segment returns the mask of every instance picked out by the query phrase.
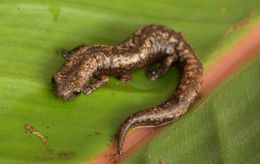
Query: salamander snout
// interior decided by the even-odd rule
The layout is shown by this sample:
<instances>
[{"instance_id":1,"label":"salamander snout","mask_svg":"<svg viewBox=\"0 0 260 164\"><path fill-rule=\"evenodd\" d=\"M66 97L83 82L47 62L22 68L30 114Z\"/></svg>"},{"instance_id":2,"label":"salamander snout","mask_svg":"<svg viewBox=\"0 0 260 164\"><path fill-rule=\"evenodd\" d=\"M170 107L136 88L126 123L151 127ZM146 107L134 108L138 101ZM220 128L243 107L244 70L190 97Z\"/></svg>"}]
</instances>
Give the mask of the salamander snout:
<instances>
[{"instance_id":1,"label":"salamander snout","mask_svg":"<svg viewBox=\"0 0 260 164\"><path fill-rule=\"evenodd\" d=\"M62 99L66 100L70 100L76 96L76 95L80 94L80 90L78 89L71 88L71 85L61 85L65 83L59 83L59 78L58 78L55 76L53 76L52 79L52 83L54 92L56 96Z\"/></svg>"}]
</instances>

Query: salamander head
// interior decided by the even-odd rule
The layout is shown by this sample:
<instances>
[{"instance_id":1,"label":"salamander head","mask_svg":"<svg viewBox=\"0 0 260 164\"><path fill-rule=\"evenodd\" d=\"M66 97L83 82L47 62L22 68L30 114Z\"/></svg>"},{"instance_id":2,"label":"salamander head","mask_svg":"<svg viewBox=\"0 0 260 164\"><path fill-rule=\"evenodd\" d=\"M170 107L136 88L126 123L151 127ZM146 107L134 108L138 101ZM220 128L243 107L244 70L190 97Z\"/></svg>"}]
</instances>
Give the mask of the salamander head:
<instances>
[{"instance_id":1,"label":"salamander head","mask_svg":"<svg viewBox=\"0 0 260 164\"><path fill-rule=\"evenodd\" d=\"M71 58L74 59L78 59L76 60L68 60L64 65L60 71L55 74L52 78L53 88L54 92L58 97L66 100L70 100L84 90L84 88L89 82L92 78L97 69L96 66L95 60L91 59L81 58Z\"/></svg>"}]
</instances>

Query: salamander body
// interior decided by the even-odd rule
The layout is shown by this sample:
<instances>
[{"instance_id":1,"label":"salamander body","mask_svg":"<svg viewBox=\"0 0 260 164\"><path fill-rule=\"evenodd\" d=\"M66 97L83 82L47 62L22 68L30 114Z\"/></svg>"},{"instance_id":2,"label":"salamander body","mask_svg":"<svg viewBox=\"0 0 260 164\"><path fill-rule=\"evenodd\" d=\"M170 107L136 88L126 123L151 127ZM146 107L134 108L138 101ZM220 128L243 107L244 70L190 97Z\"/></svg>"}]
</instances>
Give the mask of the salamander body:
<instances>
[{"instance_id":1,"label":"salamander body","mask_svg":"<svg viewBox=\"0 0 260 164\"><path fill-rule=\"evenodd\" d=\"M141 28L131 36L128 40L117 46L96 45L92 46L86 45L81 45L72 50L62 53L67 60L60 70L52 77L55 94L61 98L67 100L71 99L81 92L87 95L107 83L109 79L108 75L115 75L125 82L129 82L131 79L130 73L136 70L155 63L159 63L159 67L155 69L147 71L148 76L152 81L167 73L175 62L180 68L182 73L180 81L174 93L170 96L168 100L157 106L145 109L130 116L123 122L118 134L118 154L122 154L124 140L127 133L130 129L142 126L161 126L175 121L188 111L189 108L194 102L198 96L202 82L203 70L202 65L194 50L185 40L182 33L178 33L171 29L161 25L148 25ZM94 77L95 82L91 82Z\"/></svg>"}]
</instances>

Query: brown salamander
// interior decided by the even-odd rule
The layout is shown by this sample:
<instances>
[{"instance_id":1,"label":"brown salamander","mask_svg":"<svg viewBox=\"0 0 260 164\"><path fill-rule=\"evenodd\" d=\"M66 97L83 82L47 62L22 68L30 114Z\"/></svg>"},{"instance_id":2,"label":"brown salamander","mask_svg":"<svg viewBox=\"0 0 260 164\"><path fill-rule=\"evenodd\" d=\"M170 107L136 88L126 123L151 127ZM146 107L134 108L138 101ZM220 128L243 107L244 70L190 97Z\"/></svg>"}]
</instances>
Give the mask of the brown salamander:
<instances>
[{"instance_id":1,"label":"brown salamander","mask_svg":"<svg viewBox=\"0 0 260 164\"><path fill-rule=\"evenodd\" d=\"M153 70L147 71L148 76L152 81L163 75L169 70L175 61L181 69L182 73L178 87L171 97L163 103L157 106L149 108L131 115L125 120L120 129L118 135L118 153L122 155L123 144L126 134L130 129L142 126L161 126L175 121L181 116L186 113L188 109L194 102L198 96L201 87L203 71L202 65L194 50L184 39L182 33L178 33L173 30L161 25L148 25L143 27L133 34L130 39L117 46L113 46L95 45L96 46L82 45L72 50L64 52L63 55L67 59L60 71L53 76L52 80L55 94L62 99L69 100L81 92L87 95L108 82L108 75L115 75L125 82L131 80L130 73L135 70L154 63L160 63L159 67ZM95 79L94 83L92 79Z\"/></svg>"}]
</instances>

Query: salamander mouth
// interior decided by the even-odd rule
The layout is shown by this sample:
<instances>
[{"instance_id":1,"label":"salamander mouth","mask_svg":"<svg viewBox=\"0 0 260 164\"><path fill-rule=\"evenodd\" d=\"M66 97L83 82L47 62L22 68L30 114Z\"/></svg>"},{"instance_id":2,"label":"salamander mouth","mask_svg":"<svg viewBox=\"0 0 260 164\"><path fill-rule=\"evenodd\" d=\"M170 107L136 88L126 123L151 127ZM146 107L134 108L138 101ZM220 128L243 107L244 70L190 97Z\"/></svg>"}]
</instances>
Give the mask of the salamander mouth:
<instances>
[{"instance_id":1,"label":"salamander mouth","mask_svg":"<svg viewBox=\"0 0 260 164\"><path fill-rule=\"evenodd\" d=\"M60 98L66 100L71 100L75 97L80 94L80 92L76 92L62 93L55 91L55 95Z\"/></svg>"},{"instance_id":2,"label":"salamander mouth","mask_svg":"<svg viewBox=\"0 0 260 164\"><path fill-rule=\"evenodd\" d=\"M68 99L65 100L71 100L72 99L81 93L82 92L80 92L75 91L71 93L69 97L68 95Z\"/></svg>"}]
</instances>

